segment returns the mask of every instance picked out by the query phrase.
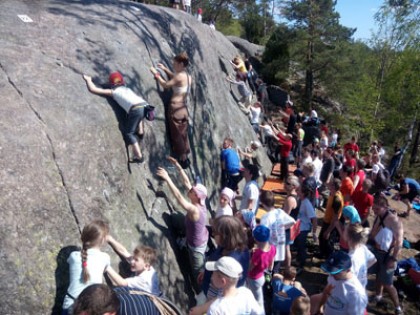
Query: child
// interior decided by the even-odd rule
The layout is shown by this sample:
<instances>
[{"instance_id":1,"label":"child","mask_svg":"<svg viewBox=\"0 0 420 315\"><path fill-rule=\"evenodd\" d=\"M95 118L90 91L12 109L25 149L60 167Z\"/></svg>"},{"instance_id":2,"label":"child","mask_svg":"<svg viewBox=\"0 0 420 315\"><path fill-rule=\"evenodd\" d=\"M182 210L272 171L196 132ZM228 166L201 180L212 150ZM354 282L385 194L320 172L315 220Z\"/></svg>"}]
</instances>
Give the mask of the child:
<instances>
[{"instance_id":1,"label":"child","mask_svg":"<svg viewBox=\"0 0 420 315\"><path fill-rule=\"evenodd\" d=\"M216 212L216 214L215 218L217 218L223 215L228 215L232 216L233 214L232 206L235 198L235 192L231 189L227 187L226 187L222 189L220 196L219 206Z\"/></svg>"},{"instance_id":2,"label":"child","mask_svg":"<svg viewBox=\"0 0 420 315\"><path fill-rule=\"evenodd\" d=\"M276 254L276 245L270 245L268 242L270 238L270 229L263 225L258 225L253 231L253 236L257 246L253 251L251 258L248 275L247 282L248 287L253 293L255 298L258 302L261 307L264 308L264 301L263 292L262 288L265 282L264 272L267 268L270 272L273 268L274 262L274 258Z\"/></svg>"},{"instance_id":3,"label":"child","mask_svg":"<svg viewBox=\"0 0 420 315\"><path fill-rule=\"evenodd\" d=\"M131 265L131 271L135 273L135 276L124 279L110 266L107 267L106 272L111 279L116 285L121 286L144 290L155 295L160 295L161 293L159 287L159 280L156 272L152 265L156 262L156 251L150 247L144 246L137 246L134 250L132 256L123 245L116 241L110 234L107 238L108 243L112 246L116 253L125 258Z\"/></svg>"},{"instance_id":4,"label":"child","mask_svg":"<svg viewBox=\"0 0 420 315\"><path fill-rule=\"evenodd\" d=\"M351 258L352 263L352 267L351 269L354 275L356 275L363 287L366 287L368 281L367 276L367 272L370 267L376 263L376 259L373 253L369 250L365 244L367 240L369 232L369 229L365 229L361 224L357 223L348 225L344 233L345 233L349 248L349 254Z\"/></svg>"},{"instance_id":5,"label":"child","mask_svg":"<svg viewBox=\"0 0 420 315\"><path fill-rule=\"evenodd\" d=\"M242 266L233 257L225 256L214 262L207 262L205 266L208 271L213 271L212 280L213 285L219 289L223 289L223 296L218 298L211 304L207 314L212 315L216 314L220 315L224 314L229 315L245 314L258 315L264 314L264 311L254 298L251 291L244 287L236 288L236 285L243 271Z\"/></svg>"},{"instance_id":6,"label":"child","mask_svg":"<svg viewBox=\"0 0 420 315\"><path fill-rule=\"evenodd\" d=\"M302 286L299 282L295 281L296 274L296 270L294 267L290 267L284 271L284 275L278 274L274 274L272 282L273 294L273 301L272 308L273 314L289 314L292 304L294 300L301 296L306 296L306 292Z\"/></svg>"},{"instance_id":7,"label":"child","mask_svg":"<svg viewBox=\"0 0 420 315\"><path fill-rule=\"evenodd\" d=\"M81 235L82 245L81 251L76 251L72 252L67 260L69 266L70 282L63 304L63 314L68 314L72 312L72 308L74 301L85 288L92 284L101 284L103 281L103 275L104 271L110 264L110 259L109 255L100 251L101 246L105 243L106 237L109 232L109 227L107 223L101 220L95 220L84 227Z\"/></svg>"},{"instance_id":8,"label":"child","mask_svg":"<svg viewBox=\"0 0 420 315\"><path fill-rule=\"evenodd\" d=\"M293 301L292 306L290 310L290 315L310 315L310 301L309 297L305 296L300 296Z\"/></svg>"},{"instance_id":9,"label":"child","mask_svg":"<svg viewBox=\"0 0 420 315\"><path fill-rule=\"evenodd\" d=\"M137 128L143 129L141 123L146 113L146 107L150 105L141 97L135 94L130 88L126 87L122 75L118 72L112 72L109 77L109 84L111 85L111 89L105 89L97 87L93 82L91 77L83 74L83 79L84 79L90 92L97 95L111 97L127 112L127 118L123 125L123 133L126 141L132 148L132 157L129 161L133 163L141 163L144 161L136 135L135 135Z\"/></svg>"}]
</instances>

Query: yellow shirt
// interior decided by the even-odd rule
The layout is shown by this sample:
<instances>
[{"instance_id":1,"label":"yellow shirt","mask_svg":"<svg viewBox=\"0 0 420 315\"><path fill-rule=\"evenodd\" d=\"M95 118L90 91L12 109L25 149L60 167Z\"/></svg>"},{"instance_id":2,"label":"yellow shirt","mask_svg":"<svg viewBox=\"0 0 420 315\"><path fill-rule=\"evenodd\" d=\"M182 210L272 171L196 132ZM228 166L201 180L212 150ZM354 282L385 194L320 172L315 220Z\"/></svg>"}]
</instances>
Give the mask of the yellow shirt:
<instances>
[{"instance_id":1,"label":"yellow shirt","mask_svg":"<svg viewBox=\"0 0 420 315\"><path fill-rule=\"evenodd\" d=\"M339 191L337 192L336 192L334 196L329 196L327 203L325 214L323 220L326 224L331 224L332 219L335 212L334 209L334 201L339 202L338 220L341 216L342 215L342 211L344 204L344 200L341 192ZM338 205L335 205L336 208Z\"/></svg>"}]
</instances>

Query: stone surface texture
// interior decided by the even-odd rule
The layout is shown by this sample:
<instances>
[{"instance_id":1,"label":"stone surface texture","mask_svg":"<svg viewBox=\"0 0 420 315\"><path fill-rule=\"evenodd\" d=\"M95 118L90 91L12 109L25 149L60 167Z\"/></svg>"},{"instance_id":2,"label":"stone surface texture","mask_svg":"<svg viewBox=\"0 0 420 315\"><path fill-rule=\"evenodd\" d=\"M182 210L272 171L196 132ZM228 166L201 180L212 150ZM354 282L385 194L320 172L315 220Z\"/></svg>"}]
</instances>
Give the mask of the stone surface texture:
<instances>
[{"instance_id":1,"label":"stone surface texture","mask_svg":"<svg viewBox=\"0 0 420 315\"><path fill-rule=\"evenodd\" d=\"M209 204L214 208L217 203L220 173L219 150L224 136L232 136L240 147L245 147L255 137L246 116L238 109L225 78L232 70L229 62L238 52L228 39L183 12L165 8L122 1L32 0L2 0L0 4L0 92L2 96L0 111L0 314L58 314L68 280L66 258L71 250L80 245L80 231L91 219L102 218L109 220L112 234L131 250L140 242L157 248L159 252L158 270L164 293L185 311L191 296L179 263L184 257L179 257L174 238L165 219L173 210L180 210L168 192L166 185L161 185L154 175L158 166L167 164L164 157L170 154L164 115L164 102L169 96L157 87L148 69L153 63L162 62L170 65L173 55L185 50L191 58L190 72L194 80L189 110L192 118L191 141L193 150L191 176L200 175L209 192ZM124 113L113 101L88 93L81 73L92 75L96 84L105 83L110 72L117 70L123 74L128 86L146 98L157 110L156 121L145 123L146 133L141 143L146 160L142 165L128 165L126 148L118 125ZM114 267L118 264L117 256L106 245L103 250L110 253ZM27 15L33 22L25 23L17 15ZM162 190L167 194L166 200L157 193ZM262 156L268 167L268 160Z\"/></svg>"}]
</instances>

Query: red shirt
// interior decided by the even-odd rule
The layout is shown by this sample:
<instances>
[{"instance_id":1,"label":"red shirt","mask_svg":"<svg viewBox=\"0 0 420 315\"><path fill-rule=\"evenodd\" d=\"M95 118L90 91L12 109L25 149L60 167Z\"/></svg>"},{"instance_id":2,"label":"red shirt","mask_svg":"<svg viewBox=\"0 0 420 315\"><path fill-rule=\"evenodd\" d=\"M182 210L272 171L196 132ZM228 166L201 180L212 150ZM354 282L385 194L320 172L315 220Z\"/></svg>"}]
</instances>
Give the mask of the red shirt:
<instances>
[{"instance_id":1,"label":"red shirt","mask_svg":"<svg viewBox=\"0 0 420 315\"><path fill-rule=\"evenodd\" d=\"M344 152L345 152L351 149L352 150L355 152L359 152L359 148L357 144L356 143L352 143L350 142L344 145Z\"/></svg>"},{"instance_id":2,"label":"red shirt","mask_svg":"<svg viewBox=\"0 0 420 315\"><path fill-rule=\"evenodd\" d=\"M369 213L368 214L369 209L373 206L373 201L374 199L372 195L368 193L366 193L362 191L355 191L352 196L352 201L353 199L354 206L357 210L362 220L363 220L367 217Z\"/></svg>"},{"instance_id":3,"label":"red shirt","mask_svg":"<svg viewBox=\"0 0 420 315\"><path fill-rule=\"evenodd\" d=\"M280 134L278 134L278 141L279 141L281 145L280 152L280 156L285 158L288 157L292 148L292 142L289 138L289 140L287 140Z\"/></svg>"},{"instance_id":4,"label":"red shirt","mask_svg":"<svg viewBox=\"0 0 420 315\"><path fill-rule=\"evenodd\" d=\"M363 187L363 183L365 179L366 175L366 172L365 174L364 170L360 170L355 174L358 175L359 179L359 181L357 185L354 190L355 192L358 191L362 191Z\"/></svg>"}]
</instances>

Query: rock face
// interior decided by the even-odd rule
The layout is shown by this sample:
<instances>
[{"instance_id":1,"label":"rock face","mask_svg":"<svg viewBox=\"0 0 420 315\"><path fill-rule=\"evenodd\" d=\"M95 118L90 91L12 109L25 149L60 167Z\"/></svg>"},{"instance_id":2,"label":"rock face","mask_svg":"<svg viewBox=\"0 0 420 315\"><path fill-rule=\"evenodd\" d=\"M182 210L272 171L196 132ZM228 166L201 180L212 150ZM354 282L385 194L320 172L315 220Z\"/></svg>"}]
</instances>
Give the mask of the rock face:
<instances>
[{"instance_id":1,"label":"rock face","mask_svg":"<svg viewBox=\"0 0 420 315\"><path fill-rule=\"evenodd\" d=\"M189 290L178 263L181 259L166 219L172 210L179 209L168 192L165 200L157 191L166 190L154 176L157 167L166 163L164 157L170 154L166 130L163 104L168 95L159 91L148 69L153 63L162 62L170 65L173 55L185 50L191 58L190 72L194 80L189 110L193 124L191 129L192 159L192 175L200 175L209 192L209 203L214 207L217 202L220 171L219 146L225 136L232 136L242 148L254 139L254 135L247 119L238 108L224 78L232 70L228 62L238 51L221 33L214 32L185 13L164 8L121 1L81 1L73 0L27 1L4 0L0 2L0 89L2 97L0 132L0 180L0 314L42 314L59 313L68 280L66 258L75 247L80 245L80 231L86 223L95 218L109 219L112 234L131 250L139 242L158 248L159 254L158 268L164 293L183 309L187 308ZM96 83L106 82L109 73L116 70L122 72L128 85L158 108L155 122L146 122L146 132L141 144L147 161L140 165L128 165L125 145L118 127L124 113L113 101L88 93L80 73L92 74ZM115 268L118 262L117 256L106 246ZM26 23L17 15L26 15L33 21Z\"/></svg>"}]
</instances>

